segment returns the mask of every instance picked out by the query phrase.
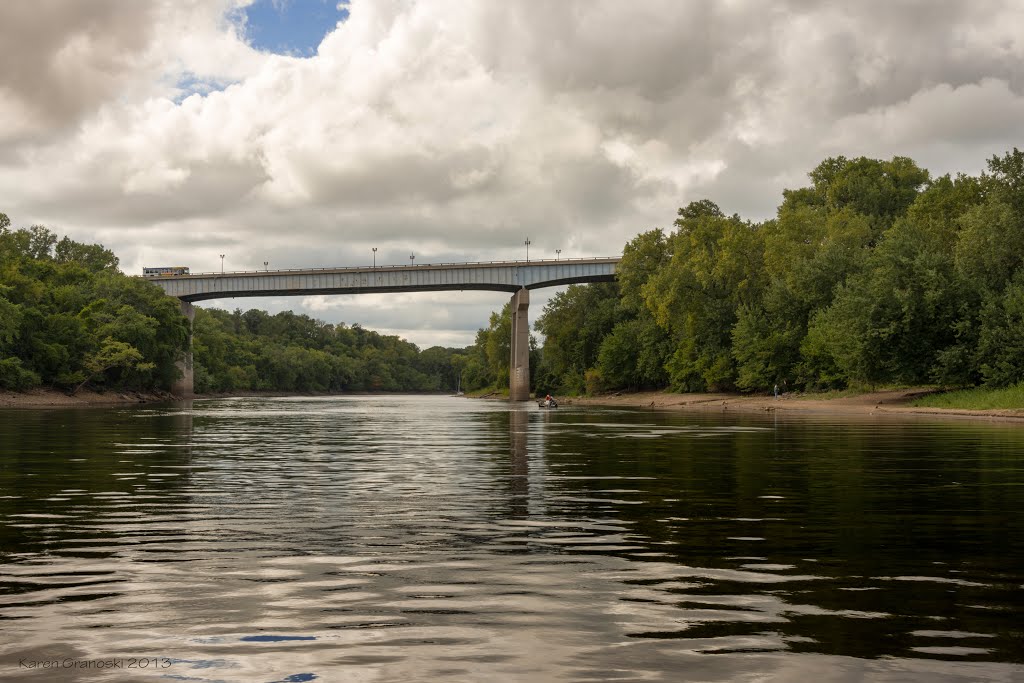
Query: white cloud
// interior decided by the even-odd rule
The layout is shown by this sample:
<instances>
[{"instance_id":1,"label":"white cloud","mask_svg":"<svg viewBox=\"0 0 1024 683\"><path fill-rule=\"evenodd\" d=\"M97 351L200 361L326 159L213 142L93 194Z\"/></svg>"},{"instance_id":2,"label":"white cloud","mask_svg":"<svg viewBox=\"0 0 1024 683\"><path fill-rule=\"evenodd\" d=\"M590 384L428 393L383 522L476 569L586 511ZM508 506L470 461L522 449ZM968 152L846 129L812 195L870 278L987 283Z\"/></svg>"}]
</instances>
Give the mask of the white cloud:
<instances>
[{"instance_id":1,"label":"white cloud","mask_svg":"<svg viewBox=\"0 0 1024 683\"><path fill-rule=\"evenodd\" d=\"M96 239L117 250L127 271L161 263L185 263L197 270L218 270L220 252L233 269L367 264L376 245L378 263L443 261L521 258L527 236L534 256L582 256L614 253L636 232L672 223L676 207L705 196L755 219L771 216L784 188L804 183L806 172L829 154L910 155L937 172L980 169L984 159L1018 144L1024 92L1024 42L1014 28L1024 24L1024 8L1018 2L900 4L873 0L863 3L789 3L578 0L536 3L359 0L309 59L261 53L244 43L235 12L244 0L43 1L0 5L0 208L20 224L42 222L79 239ZM349 308L367 325L425 335L460 335L466 344L491 309L504 304L472 299L447 323L417 312L417 303L388 296ZM338 314L334 301L286 299L287 306L325 315ZM433 310L457 305L434 300Z\"/></svg>"}]
</instances>

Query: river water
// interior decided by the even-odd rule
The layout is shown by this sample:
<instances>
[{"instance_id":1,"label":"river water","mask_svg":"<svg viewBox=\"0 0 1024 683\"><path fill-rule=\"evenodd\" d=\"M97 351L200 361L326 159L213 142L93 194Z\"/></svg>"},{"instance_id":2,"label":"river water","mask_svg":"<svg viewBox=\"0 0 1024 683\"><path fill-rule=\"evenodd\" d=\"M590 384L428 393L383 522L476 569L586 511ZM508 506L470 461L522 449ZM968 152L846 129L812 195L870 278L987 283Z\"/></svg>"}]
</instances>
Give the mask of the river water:
<instances>
[{"instance_id":1,"label":"river water","mask_svg":"<svg viewBox=\"0 0 1024 683\"><path fill-rule=\"evenodd\" d=\"M1024 425L954 421L821 419L563 407L556 411L447 397L332 397L205 400L157 407L0 412L0 677L5 680L88 681L719 681L1022 681L1024 675Z\"/></svg>"}]
</instances>

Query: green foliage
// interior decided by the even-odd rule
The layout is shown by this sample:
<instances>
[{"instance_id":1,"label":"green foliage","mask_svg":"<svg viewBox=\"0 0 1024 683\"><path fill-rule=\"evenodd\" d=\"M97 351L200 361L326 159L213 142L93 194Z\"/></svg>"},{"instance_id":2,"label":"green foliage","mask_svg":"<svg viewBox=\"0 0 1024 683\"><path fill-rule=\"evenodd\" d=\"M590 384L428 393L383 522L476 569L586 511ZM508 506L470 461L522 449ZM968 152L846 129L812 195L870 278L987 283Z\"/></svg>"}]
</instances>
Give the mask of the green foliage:
<instances>
[{"instance_id":1,"label":"green foliage","mask_svg":"<svg viewBox=\"0 0 1024 683\"><path fill-rule=\"evenodd\" d=\"M40 384L40 379L39 375L23 367L21 360L17 358L8 357L0 359L0 388L9 389L17 391L23 391Z\"/></svg>"},{"instance_id":2,"label":"green foliage","mask_svg":"<svg viewBox=\"0 0 1024 683\"><path fill-rule=\"evenodd\" d=\"M941 351L955 342L954 330L963 288L954 273L952 254L941 241L932 239L930 231L912 218L897 223L870 257L866 269L837 290L834 301L816 316L809 335L814 343L829 350L845 381L872 383L882 382L919 383L929 380Z\"/></svg>"},{"instance_id":3,"label":"green foliage","mask_svg":"<svg viewBox=\"0 0 1024 683\"><path fill-rule=\"evenodd\" d=\"M84 370L84 377L74 391L79 390L86 382L100 378L101 382L105 380L108 373L135 369L145 371L153 368L154 363L144 362L142 353L136 348L127 343L108 337L101 342L99 349L86 355L83 362Z\"/></svg>"},{"instance_id":4,"label":"green foliage","mask_svg":"<svg viewBox=\"0 0 1024 683\"><path fill-rule=\"evenodd\" d=\"M830 214L848 208L857 214L868 218L876 239L915 203L919 189L928 182L929 172L918 167L914 161L905 157L894 157L890 162L862 157L851 160L841 156L825 160L809 174L814 185L805 192L785 195L787 203L807 202L822 207Z\"/></svg>"},{"instance_id":5,"label":"green foliage","mask_svg":"<svg viewBox=\"0 0 1024 683\"><path fill-rule=\"evenodd\" d=\"M74 389L88 382L113 388L167 389L178 375L174 363L182 356L187 340L187 323L175 301L148 282L118 273L116 255L101 246L83 244L59 237L40 226L11 231L9 219L4 215L0 221L0 358L3 362L3 385L23 389L44 384Z\"/></svg>"},{"instance_id":6,"label":"green foliage","mask_svg":"<svg viewBox=\"0 0 1024 683\"><path fill-rule=\"evenodd\" d=\"M105 270L115 271L120 260L110 251L99 245L91 245L74 242L65 236L54 245L54 259L59 263L74 263L92 272L97 272Z\"/></svg>"},{"instance_id":7,"label":"green foliage","mask_svg":"<svg viewBox=\"0 0 1024 683\"><path fill-rule=\"evenodd\" d=\"M291 311L272 315L257 310L229 312L217 309L196 309L194 324L194 389L200 393L246 391L343 392L406 391L453 391L460 381L459 374L466 363L465 356L453 349L434 347L422 353L412 344L396 337L382 335L357 326L333 325Z\"/></svg>"},{"instance_id":8,"label":"green foliage","mask_svg":"<svg viewBox=\"0 0 1024 683\"><path fill-rule=\"evenodd\" d=\"M4 289L8 290L11 288L0 287L0 354L4 354L13 343L17 336L21 323L22 315L20 306L11 302L6 298Z\"/></svg>"},{"instance_id":9,"label":"green foliage","mask_svg":"<svg viewBox=\"0 0 1024 683\"><path fill-rule=\"evenodd\" d=\"M586 371L584 375L584 384L586 393L591 394L599 393L605 390L607 386L603 378L601 370L596 368L591 368Z\"/></svg>"},{"instance_id":10,"label":"green foliage","mask_svg":"<svg viewBox=\"0 0 1024 683\"><path fill-rule=\"evenodd\" d=\"M511 303L505 305L501 312L491 314L488 328L482 331L484 336L478 336L477 341L483 348L489 374L494 380L495 385L505 386L509 383L511 356Z\"/></svg>"},{"instance_id":11,"label":"green foliage","mask_svg":"<svg viewBox=\"0 0 1024 683\"><path fill-rule=\"evenodd\" d=\"M978 177L948 175L933 179L910 159L829 158L810 171L811 186L785 191L776 217L758 225L727 214L707 199L679 208L672 233L651 229L625 244L619 275L620 298L596 305L588 287L555 298L537 325L547 336L543 350L544 380L568 390L670 387L679 390L732 389L767 392L776 382L794 388L837 389L859 386L937 382L956 385L1010 386L1024 379L1024 153L1017 150L989 159L987 172ZM584 350L598 348L596 358Z\"/></svg>"},{"instance_id":12,"label":"green foliage","mask_svg":"<svg viewBox=\"0 0 1024 683\"><path fill-rule=\"evenodd\" d=\"M1018 271L1014 281L1000 294L990 294L982 309L975 362L980 369L984 384L989 387L1006 387L1024 381L1024 271Z\"/></svg>"},{"instance_id":13,"label":"green foliage","mask_svg":"<svg viewBox=\"0 0 1024 683\"><path fill-rule=\"evenodd\" d=\"M485 389L498 390L508 387L511 356L511 304L507 303L500 312L491 312L488 327L479 329L473 345L452 357L452 365L458 368L461 390L469 392L478 392Z\"/></svg>"},{"instance_id":14,"label":"green foliage","mask_svg":"<svg viewBox=\"0 0 1024 683\"><path fill-rule=\"evenodd\" d=\"M12 231L6 215L0 214L0 387L21 390L44 384L76 390L87 384L114 389L168 389L179 375L176 365L187 348L189 328L177 301L146 280L124 276L117 270L118 258L103 246L82 244L56 236L41 226ZM290 312L273 315L254 310L244 313L197 309L194 330L194 385L197 392L248 390L299 391L426 391L454 390L467 363L466 354L437 347L421 354L413 344L354 326L334 325ZM498 349L489 357L491 370L500 366ZM507 351L503 360L507 379Z\"/></svg>"},{"instance_id":15,"label":"green foliage","mask_svg":"<svg viewBox=\"0 0 1024 683\"><path fill-rule=\"evenodd\" d=\"M460 376L466 364L465 355L455 349L434 346L421 353L414 345L397 337L381 335L358 326L332 325L308 316L287 311L273 315L257 310L227 312L223 310L197 308L194 326L195 388L197 392L264 391L332 392L353 391L454 391L461 381Z\"/></svg>"},{"instance_id":16,"label":"green foliage","mask_svg":"<svg viewBox=\"0 0 1024 683\"><path fill-rule=\"evenodd\" d=\"M652 277L669 262L671 255L668 242L663 231L656 229L639 235L624 246L622 261L618 271L618 279L623 307L635 313L644 309L643 288Z\"/></svg>"},{"instance_id":17,"label":"green foliage","mask_svg":"<svg viewBox=\"0 0 1024 683\"><path fill-rule=\"evenodd\" d=\"M922 397L912 402L914 406L952 409L969 410L1012 409L1018 410L1024 409L1024 383L1019 383L1008 387L994 389L983 387L931 394Z\"/></svg>"},{"instance_id":18,"label":"green foliage","mask_svg":"<svg viewBox=\"0 0 1024 683\"><path fill-rule=\"evenodd\" d=\"M764 241L758 226L740 220L738 216L727 217L711 202L704 200L680 209L675 231L668 239L669 260L641 288L644 304L656 323L672 339L672 349L665 365L671 387L685 391L704 388L727 389L735 386L736 374L731 352L731 330L736 321L738 307L756 301L763 285Z\"/></svg>"},{"instance_id":19,"label":"green foliage","mask_svg":"<svg viewBox=\"0 0 1024 683\"><path fill-rule=\"evenodd\" d=\"M597 367L600 371L604 386L608 389L635 389L664 387L668 379L665 365L672 348L670 339L665 331L654 323L649 315L619 322L603 340L599 350Z\"/></svg>"},{"instance_id":20,"label":"green foliage","mask_svg":"<svg viewBox=\"0 0 1024 683\"><path fill-rule=\"evenodd\" d=\"M601 283L590 285L573 285L552 297L535 323L535 328L546 336L538 371L539 381L547 388L560 393L579 393L585 389L585 372L596 365L603 340L624 316L619 303L617 283Z\"/></svg>"}]
</instances>

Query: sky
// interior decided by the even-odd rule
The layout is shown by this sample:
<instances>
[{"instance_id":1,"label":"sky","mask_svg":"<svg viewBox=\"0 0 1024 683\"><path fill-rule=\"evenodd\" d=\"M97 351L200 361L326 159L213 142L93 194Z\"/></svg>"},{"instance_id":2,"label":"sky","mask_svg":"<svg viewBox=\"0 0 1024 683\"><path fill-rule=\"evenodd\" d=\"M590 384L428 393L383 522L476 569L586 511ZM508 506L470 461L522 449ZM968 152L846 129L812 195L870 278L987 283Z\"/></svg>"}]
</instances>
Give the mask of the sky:
<instances>
[{"instance_id":1,"label":"sky","mask_svg":"<svg viewBox=\"0 0 1024 683\"><path fill-rule=\"evenodd\" d=\"M729 0L351 0L7 0L0 4L0 208L18 228L38 223L80 241L99 242L116 252L126 273L141 273L142 266L183 265L199 271L236 270L368 265L377 246L377 264L420 263L524 258L527 237L532 258L614 256L638 232L671 226L678 207L706 197L752 221L772 217L785 189L807 185L807 172L828 156L911 157L934 174L983 171L987 158L1024 145L1024 0L865 0L861 2ZM207 306L289 310L396 334L420 345L466 345L508 297L491 291L392 295L316 296L212 301ZM531 302L534 320L551 292L545 290Z\"/></svg>"}]
</instances>

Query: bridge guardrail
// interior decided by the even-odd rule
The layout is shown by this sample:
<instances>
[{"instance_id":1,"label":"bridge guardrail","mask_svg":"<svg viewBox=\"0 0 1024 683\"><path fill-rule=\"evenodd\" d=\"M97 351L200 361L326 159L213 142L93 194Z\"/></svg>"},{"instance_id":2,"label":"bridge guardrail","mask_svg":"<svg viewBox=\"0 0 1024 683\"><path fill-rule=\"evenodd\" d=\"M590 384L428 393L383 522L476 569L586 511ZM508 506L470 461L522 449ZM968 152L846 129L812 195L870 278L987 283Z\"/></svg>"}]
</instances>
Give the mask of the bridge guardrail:
<instances>
[{"instance_id":1,"label":"bridge guardrail","mask_svg":"<svg viewBox=\"0 0 1024 683\"><path fill-rule=\"evenodd\" d=\"M396 264L376 266L351 266L308 268L274 269L247 271L219 271L190 273L186 275L173 275L144 277L148 280L165 280L183 278L237 275L281 274L310 272L365 271L426 268L460 267L545 264L591 262L614 262L621 261L621 257L586 257L555 259L539 259L504 261L452 262L448 263ZM141 278L145 276L136 275Z\"/></svg>"}]
</instances>

